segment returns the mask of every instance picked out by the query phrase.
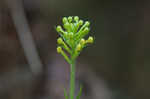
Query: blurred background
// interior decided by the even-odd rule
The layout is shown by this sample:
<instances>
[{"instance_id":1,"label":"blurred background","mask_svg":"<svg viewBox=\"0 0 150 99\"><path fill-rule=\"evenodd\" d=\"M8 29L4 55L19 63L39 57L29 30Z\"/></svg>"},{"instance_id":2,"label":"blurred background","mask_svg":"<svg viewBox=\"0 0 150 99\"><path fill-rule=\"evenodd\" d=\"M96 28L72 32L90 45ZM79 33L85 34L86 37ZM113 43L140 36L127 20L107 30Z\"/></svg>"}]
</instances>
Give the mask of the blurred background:
<instances>
[{"instance_id":1,"label":"blurred background","mask_svg":"<svg viewBox=\"0 0 150 99\"><path fill-rule=\"evenodd\" d=\"M66 0L0 0L0 98L3 99L64 99L63 92L64 87L68 89L69 79L69 69L68 65L61 56L56 53L56 40L58 36L55 30L56 26L61 23L63 16L78 16L82 19L91 21L91 30L90 35L94 36L95 40L94 44L83 51L78 59L76 83L77 89L78 91L78 84L82 83L84 87L81 99L150 99L150 43L149 45L150 39L150 0L144 0L141 1L135 0Z\"/></svg>"}]
</instances>

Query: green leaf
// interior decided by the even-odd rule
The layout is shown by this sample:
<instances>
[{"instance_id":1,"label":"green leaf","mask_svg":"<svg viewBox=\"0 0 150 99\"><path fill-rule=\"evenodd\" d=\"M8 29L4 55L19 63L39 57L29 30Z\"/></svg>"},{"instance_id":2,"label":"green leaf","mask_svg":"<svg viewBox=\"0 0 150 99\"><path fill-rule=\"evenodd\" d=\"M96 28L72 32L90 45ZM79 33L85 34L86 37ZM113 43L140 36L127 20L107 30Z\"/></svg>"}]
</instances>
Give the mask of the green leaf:
<instances>
[{"instance_id":1,"label":"green leaf","mask_svg":"<svg viewBox=\"0 0 150 99\"><path fill-rule=\"evenodd\" d=\"M76 99L80 99L81 94L82 96L82 91L83 87L84 86L80 85L80 90L76 98Z\"/></svg>"},{"instance_id":2,"label":"green leaf","mask_svg":"<svg viewBox=\"0 0 150 99\"><path fill-rule=\"evenodd\" d=\"M69 99L67 93L66 89L64 87L64 93L65 99Z\"/></svg>"}]
</instances>

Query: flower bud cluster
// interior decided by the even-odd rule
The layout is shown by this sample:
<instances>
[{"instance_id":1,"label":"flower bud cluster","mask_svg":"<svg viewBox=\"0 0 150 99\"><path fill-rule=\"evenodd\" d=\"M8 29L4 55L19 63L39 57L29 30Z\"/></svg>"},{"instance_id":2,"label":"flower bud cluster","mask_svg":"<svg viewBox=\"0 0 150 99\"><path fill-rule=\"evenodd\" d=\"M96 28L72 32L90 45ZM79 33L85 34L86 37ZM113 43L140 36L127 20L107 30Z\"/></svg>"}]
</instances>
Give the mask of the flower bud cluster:
<instances>
[{"instance_id":1,"label":"flower bud cluster","mask_svg":"<svg viewBox=\"0 0 150 99\"><path fill-rule=\"evenodd\" d=\"M63 50L66 50L70 55L70 57L74 56L74 58L76 58L84 47L88 44L90 44L94 42L93 37L90 36L86 41L84 38L89 32L91 30L89 29L90 23L89 21L83 22L83 20L80 20L78 16L73 16L75 17L70 16L69 17L65 17L62 19L63 27L63 29L59 24L56 28L56 30L60 35L60 36L57 40L57 42L59 46L57 48L57 52L62 54L64 57L68 57Z\"/></svg>"}]
</instances>

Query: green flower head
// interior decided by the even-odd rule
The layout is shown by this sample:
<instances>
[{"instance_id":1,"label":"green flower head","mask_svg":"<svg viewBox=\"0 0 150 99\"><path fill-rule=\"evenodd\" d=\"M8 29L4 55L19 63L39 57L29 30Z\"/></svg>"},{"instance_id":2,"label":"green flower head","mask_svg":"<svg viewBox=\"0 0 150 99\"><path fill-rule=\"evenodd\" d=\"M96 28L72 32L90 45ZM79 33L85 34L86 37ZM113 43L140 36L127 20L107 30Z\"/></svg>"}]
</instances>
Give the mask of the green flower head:
<instances>
[{"instance_id":1,"label":"green flower head","mask_svg":"<svg viewBox=\"0 0 150 99\"><path fill-rule=\"evenodd\" d=\"M59 24L56 28L57 33L58 32L60 36L57 40L58 45L59 45L57 49L57 52L62 54L69 63L70 61L70 60L66 54L67 53L64 53L66 52L70 54L70 58L73 59L75 59L80 53L83 49L85 47L89 44L93 43L94 41L92 36L91 36L86 40L83 38L89 33L90 29L89 26L90 28L90 23L89 21L85 21L85 23L82 19L81 21L78 16L73 16L75 17L70 16L69 17L65 17L62 19L63 27L63 29ZM66 51L64 52L63 49L64 50Z\"/></svg>"}]
</instances>

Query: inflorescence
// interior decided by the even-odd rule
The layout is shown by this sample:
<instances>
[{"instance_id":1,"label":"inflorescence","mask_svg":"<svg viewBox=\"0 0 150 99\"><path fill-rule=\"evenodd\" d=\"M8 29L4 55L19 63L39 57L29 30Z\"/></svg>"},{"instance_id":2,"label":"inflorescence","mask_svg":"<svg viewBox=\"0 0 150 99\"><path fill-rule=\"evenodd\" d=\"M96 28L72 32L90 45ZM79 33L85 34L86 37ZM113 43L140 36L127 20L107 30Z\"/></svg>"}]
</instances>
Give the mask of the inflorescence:
<instances>
[{"instance_id":1,"label":"inflorescence","mask_svg":"<svg viewBox=\"0 0 150 99\"><path fill-rule=\"evenodd\" d=\"M90 35L86 41L84 38L89 32L91 30L89 29L90 23L89 21L83 22L83 20L80 20L78 16L73 17L69 16L70 17L65 17L62 19L63 25L63 29L59 24L56 28L56 29L60 36L57 40L58 45L57 50L58 53L62 54L69 64L72 61L70 60L76 59L78 55L79 55L83 48L87 46L89 44L93 43L93 37L91 36ZM67 55L63 50L64 50L68 53L70 54L70 59Z\"/></svg>"}]
</instances>

